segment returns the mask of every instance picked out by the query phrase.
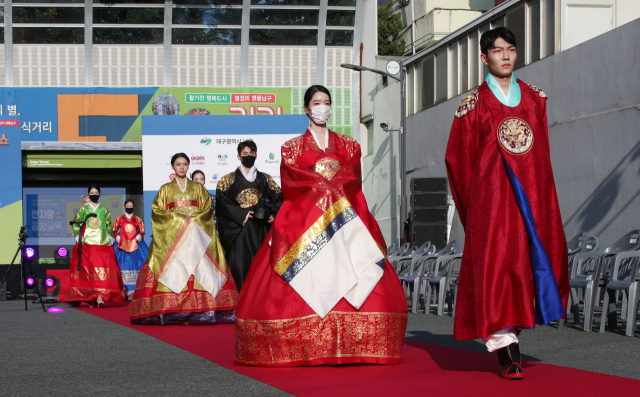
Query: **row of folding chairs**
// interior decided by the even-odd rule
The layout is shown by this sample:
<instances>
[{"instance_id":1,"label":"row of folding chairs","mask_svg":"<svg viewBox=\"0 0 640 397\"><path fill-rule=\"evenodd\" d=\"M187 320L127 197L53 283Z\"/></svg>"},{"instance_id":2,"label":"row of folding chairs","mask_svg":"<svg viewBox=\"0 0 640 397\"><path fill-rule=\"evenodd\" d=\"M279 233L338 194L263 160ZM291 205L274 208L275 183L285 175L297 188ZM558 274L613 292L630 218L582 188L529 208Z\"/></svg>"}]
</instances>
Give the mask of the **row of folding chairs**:
<instances>
[{"instance_id":1,"label":"row of folding chairs","mask_svg":"<svg viewBox=\"0 0 640 397\"><path fill-rule=\"evenodd\" d=\"M420 297L424 297L424 313L429 314L432 294L436 300L437 306L437 313L440 317L443 313L445 301L449 303L449 309L453 314L455 310L455 299L457 295L457 283L462 255L457 253L458 247L458 240L453 240L442 249L436 252L437 248L428 241L420 246L412 246L408 243L398 247L392 245L388 251L388 258L403 285L406 295L412 302L411 313L418 313Z\"/></svg>"},{"instance_id":2,"label":"row of folding chairs","mask_svg":"<svg viewBox=\"0 0 640 397\"><path fill-rule=\"evenodd\" d=\"M579 303L583 302L584 331L591 331L596 307L602 302L602 309L599 333L604 332L606 321L610 324L617 321L617 305L618 297L622 295L622 307L620 315L621 319L626 320L626 336L633 336L635 331L640 295L640 229L630 231L612 245L600 250L598 238L584 232L576 236L568 242L569 256L570 293L567 309L567 314L573 309L574 319L574 324L578 325L580 320ZM560 328L564 321L560 320Z\"/></svg>"}]
</instances>

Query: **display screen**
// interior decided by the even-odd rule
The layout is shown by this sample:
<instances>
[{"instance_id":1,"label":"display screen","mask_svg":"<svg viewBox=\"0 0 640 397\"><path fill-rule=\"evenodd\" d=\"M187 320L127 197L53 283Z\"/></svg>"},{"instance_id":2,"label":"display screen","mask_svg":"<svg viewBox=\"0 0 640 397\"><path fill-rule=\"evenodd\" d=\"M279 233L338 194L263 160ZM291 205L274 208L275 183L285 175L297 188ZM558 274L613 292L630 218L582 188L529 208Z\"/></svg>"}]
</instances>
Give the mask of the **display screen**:
<instances>
[{"instance_id":1,"label":"display screen","mask_svg":"<svg viewBox=\"0 0 640 397\"><path fill-rule=\"evenodd\" d=\"M70 245L75 243L70 224L78 210L83 206L81 196L87 194L87 188L23 188L23 218L24 224L29 226L27 230L29 236L27 244L40 245ZM126 188L102 188L99 202L110 210L112 222L124 212L123 204L126 197Z\"/></svg>"}]
</instances>

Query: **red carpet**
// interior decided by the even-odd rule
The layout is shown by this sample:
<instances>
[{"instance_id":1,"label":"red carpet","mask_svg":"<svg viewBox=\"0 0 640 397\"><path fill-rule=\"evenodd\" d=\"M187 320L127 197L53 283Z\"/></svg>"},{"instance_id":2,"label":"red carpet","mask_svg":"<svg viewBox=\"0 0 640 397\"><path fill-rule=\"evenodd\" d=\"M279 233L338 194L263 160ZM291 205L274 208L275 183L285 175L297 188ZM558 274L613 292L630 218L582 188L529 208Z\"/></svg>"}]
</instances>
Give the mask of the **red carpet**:
<instances>
[{"instance_id":1,"label":"red carpet","mask_svg":"<svg viewBox=\"0 0 640 397\"><path fill-rule=\"evenodd\" d=\"M257 368L234 365L234 325L180 325L154 326L131 325L128 316L129 310L128 305L95 309L82 306L81 310L107 320L136 330L197 355L215 363L297 396L383 396L404 394L408 395L485 396L564 396L568 395L591 396L627 395L634 390L640 390L640 381L547 364L524 362L525 381L508 381L498 377L496 356L454 348L407 340L403 349L401 365L358 365L331 367Z\"/></svg>"}]
</instances>

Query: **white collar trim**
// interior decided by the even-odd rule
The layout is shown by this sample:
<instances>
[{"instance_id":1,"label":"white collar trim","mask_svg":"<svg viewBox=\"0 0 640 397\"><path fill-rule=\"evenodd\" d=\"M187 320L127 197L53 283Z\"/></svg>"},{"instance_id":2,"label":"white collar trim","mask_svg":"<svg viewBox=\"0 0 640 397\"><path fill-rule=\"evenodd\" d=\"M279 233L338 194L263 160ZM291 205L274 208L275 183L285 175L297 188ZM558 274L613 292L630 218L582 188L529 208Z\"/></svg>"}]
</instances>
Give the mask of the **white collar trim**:
<instances>
[{"instance_id":1,"label":"white collar trim","mask_svg":"<svg viewBox=\"0 0 640 397\"><path fill-rule=\"evenodd\" d=\"M309 130L313 137L316 143L321 150L324 151L326 150L328 146L329 134L328 128L325 128L325 133L324 140L325 142L324 147L321 146L318 139L317 135L315 133L312 128L309 128Z\"/></svg>"},{"instance_id":2,"label":"white collar trim","mask_svg":"<svg viewBox=\"0 0 640 397\"><path fill-rule=\"evenodd\" d=\"M241 164L238 168L248 182L252 182L256 179L257 175L257 169L255 165L251 167L248 173L244 171L246 170L244 168Z\"/></svg>"}]
</instances>

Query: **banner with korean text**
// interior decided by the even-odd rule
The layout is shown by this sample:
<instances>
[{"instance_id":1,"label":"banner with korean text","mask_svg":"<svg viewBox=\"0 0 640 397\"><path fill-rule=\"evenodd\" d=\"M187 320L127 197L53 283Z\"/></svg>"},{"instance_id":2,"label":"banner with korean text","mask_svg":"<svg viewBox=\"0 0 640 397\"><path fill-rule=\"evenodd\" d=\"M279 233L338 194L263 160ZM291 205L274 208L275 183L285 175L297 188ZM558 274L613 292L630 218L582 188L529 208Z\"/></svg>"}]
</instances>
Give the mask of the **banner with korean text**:
<instances>
[{"instance_id":1,"label":"banner with korean text","mask_svg":"<svg viewBox=\"0 0 640 397\"><path fill-rule=\"evenodd\" d=\"M270 175L280 184L281 147L284 142L305 132L309 123L307 115L275 115L271 116L242 117L226 116L195 117L181 116L166 118L143 116L142 121L143 190L144 194L145 220L151 220L151 205L159 189L162 185L171 181L175 176L171 166L171 158L175 153L182 152L188 155L191 161L188 175L197 170L202 170L206 177L205 187L213 195L219 178L236 170L240 163L237 157L237 147L240 142L250 139L257 143L256 169Z\"/></svg>"}]
</instances>

